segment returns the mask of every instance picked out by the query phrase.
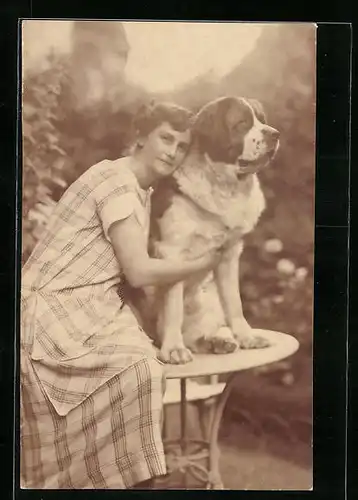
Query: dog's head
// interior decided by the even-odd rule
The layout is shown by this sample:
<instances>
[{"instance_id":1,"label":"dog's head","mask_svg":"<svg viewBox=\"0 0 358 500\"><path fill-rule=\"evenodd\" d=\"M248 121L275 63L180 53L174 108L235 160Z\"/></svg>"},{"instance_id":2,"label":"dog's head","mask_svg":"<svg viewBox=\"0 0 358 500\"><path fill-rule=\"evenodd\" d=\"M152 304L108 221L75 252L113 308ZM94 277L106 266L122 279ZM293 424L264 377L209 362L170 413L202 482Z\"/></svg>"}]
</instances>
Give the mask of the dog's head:
<instances>
[{"instance_id":1,"label":"dog's head","mask_svg":"<svg viewBox=\"0 0 358 500\"><path fill-rule=\"evenodd\" d=\"M239 175L256 172L270 163L279 148L279 132L267 124L262 105L256 100L233 97L224 97L211 102L204 106L199 112L196 117L193 130L194 137L197 142L201 152L208 156L212 162L230 164L235 166L235 173Z\"/></svg>"}]
</instances>

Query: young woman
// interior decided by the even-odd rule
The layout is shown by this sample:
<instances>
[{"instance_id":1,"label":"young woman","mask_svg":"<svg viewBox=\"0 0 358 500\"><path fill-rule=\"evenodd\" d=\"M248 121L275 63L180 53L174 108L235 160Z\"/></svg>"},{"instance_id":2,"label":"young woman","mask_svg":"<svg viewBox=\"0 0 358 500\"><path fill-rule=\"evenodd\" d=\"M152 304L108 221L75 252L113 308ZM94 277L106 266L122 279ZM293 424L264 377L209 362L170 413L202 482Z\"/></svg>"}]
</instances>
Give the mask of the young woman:
<instances>
[{"instance_id":1,"label":"young woman","mask_svg":"<svg viewBox=\"0 0 358 500\"><path fill-rule=\"evenodd\" d=\"M186 110L171 104L158 104L151 107L137 122L137 143L132 155L113 161L104 161L90 168L70 186L57 205L50 219L46 232L23 268L21 307L21 471L22 487L41 489L131 488L166 472L161 432L163 384L163 365L157 358L151 341L138 324L131 310L117 294L123 276L134 287L169 284L214 266L220 257L219 251L188 262L152 259L147 252L147 243L151 186L163 176L171 175L183 160L189 146L191 114Z\"/></svg>"}]
</instances>

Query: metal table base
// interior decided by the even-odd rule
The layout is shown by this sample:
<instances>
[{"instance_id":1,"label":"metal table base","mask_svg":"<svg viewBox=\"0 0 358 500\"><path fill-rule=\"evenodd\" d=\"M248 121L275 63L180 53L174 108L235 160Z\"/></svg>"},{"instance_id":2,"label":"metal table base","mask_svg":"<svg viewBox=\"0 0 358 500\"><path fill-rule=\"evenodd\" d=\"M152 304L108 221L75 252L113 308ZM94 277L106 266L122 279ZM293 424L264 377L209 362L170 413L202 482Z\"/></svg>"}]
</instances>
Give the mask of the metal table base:
<instances>
[{"instance_id":1,"label":"metal table base","mask_svg":"<svg viewBox=\"0 0 358 500\"><path fill-rule=\"evenodd\" d=\"M187 406L186 387L187 378L180 379L180 439L167 439L167 433L164 420L164 447L167 461L168 475L157 482L162 488L169 483L175 473L179 472L182 476L182 482L184 489L188 488L189 475L203 485L203 489L218 490L224 489L219 467L220 453L218 438L222 416L228 398L233 387L236 373L232 375L226 384L222 393L204 400L190 401L198 410L200 427L203 439L192 439L187 436Z\"/></svg>"}]
</instances>

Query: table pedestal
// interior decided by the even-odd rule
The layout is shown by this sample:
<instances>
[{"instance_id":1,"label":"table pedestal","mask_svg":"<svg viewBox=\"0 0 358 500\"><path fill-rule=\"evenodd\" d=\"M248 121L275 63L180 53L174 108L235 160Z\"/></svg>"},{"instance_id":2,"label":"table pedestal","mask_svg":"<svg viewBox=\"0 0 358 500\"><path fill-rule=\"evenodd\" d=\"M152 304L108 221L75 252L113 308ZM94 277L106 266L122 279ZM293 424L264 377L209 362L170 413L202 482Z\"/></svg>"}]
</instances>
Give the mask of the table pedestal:
<instances>
[{"instance_id":1,"label":"table pedestal","mask_svg":"<svg viewBox=\"0 0 358 500\"><path fill-rule=\"evenodd\" d=\"M192 439L187 436L187 414L186 379L180 379L180 437L176 439L167 439L164 422L164 446L167 462L168 474L165 478L158 481L159 487L164 487L176 472L181 472L183 479L183 487L187 489L189 475L202 483L204 489L219 490L224 488L221 478L219 466L220 452L218 444L218 436L222 417L226 402L234 385L235 374L233 374L226 384L222 393L205 400L190 401L198 410L200 427L203 439Z\"/></svg>"}]
</instances>

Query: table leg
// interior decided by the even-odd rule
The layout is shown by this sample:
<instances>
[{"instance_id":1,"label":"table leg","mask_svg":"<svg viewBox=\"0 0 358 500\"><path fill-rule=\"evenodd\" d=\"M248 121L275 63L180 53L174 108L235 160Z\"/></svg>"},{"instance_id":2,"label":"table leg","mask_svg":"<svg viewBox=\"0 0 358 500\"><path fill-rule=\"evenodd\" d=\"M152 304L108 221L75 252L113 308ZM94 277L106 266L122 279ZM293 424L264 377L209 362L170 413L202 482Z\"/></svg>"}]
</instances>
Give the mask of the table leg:
<instances>
[{"instance_id":1,"label":"table leg","mask_svg":"<svg viewBox=\"0 0 358 500\"><path fill-rule=\"evenodd\" d=\"M187 416L186 385L186 379L182 378L184 379L180 379L180 395L181 393L180 402L180 426L181 424L180 441L181 455L186 457L187 447ZM187 473L186 468L183 470L184 478L184 487L187 488Z\"/></svg>"},{"instance_id":2,"label":"table leg","mask_svg":"<svg viewBox=\"0 0 358 500\"><path fill-rule=\"evenodd\" d=\"M218 438L223 412L229 396L234 386L235 375L233 375L227 382L223 392L218 397L217 404L210 409L213 413L211 421L210 435L209 440L210 445L209 452L209 470L210 468L209 477L209 489L217 490L224 489L224 486L221 477L219 464L220 456L220 451L218 443Z\"/></svg>"},{"instance_id":3,"label":"table leg","mask_svg":"<svg viewBox=\"0 0 358 500\"><path fill-rule=\"evenodd\" d=\"M187 435L187 408L186 379L180 379L180 438L172 440L164 440L170 459L171 466L170 468L171 472L180 471L183 475L183 484L184 488L188 488L188 473L190 472L193 477L203 482L206 489L217 490L224 489L219 467L220 453L218 442L218 436L223 412L228 398L234 385L235 374L228 381L222 393L210 401L201 401L193 402L196 406L199 412L200 423L203 433L202 439L189 439ZM178 452L174 453L175 446L179 447ZM206 462L206 466L200 464L204 459ZM193 446L197 448L195 452Z\"/></svg>"}]
</instances>

